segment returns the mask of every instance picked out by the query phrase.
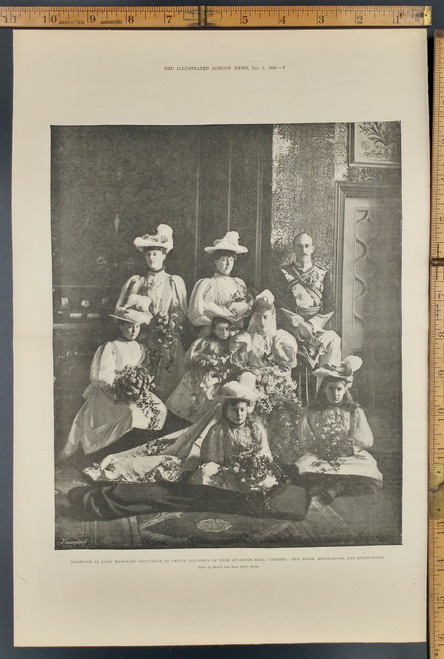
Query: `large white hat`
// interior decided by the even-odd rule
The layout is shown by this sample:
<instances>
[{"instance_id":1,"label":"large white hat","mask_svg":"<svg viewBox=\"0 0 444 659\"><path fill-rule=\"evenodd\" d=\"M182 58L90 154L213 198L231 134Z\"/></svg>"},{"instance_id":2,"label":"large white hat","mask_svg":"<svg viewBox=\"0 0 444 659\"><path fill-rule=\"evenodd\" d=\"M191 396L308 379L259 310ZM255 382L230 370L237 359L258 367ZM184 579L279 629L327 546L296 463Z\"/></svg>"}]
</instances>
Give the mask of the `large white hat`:
<instances>
[{"instance_id":1,"label":"large white hat","mask_svg":"<svg viewBox=\"0 0 444 659\"><path fill-rule=\"evenodd\" d=\"M204 251L210 254L212 254L216 251L222 250L229 251L236 253L236 254L247 253L248 249L246 247L239 245L239 233L235 231L230 231L225 234L223 238L215 240L212 246L208 246L204 248Z\"/></svg>"},{"instance_id":2,"label":"large white hat","mask_svg":"<svg viewBox=\"0 0 444 659\"><path fill-rule=\"evenodd\" d=\"M111 317L116 319L122 322L126 322L134 324L149 324L153 317L150 312L146 313L135 309L124 307L119 307L115 310L114 314L110 314Z\"/></svg>"},{"instance_id":3,"label":"large white hat","mask_svg":"<svg viewBox=\"0 0 444 659\"><path fill-rule=\"evenodd\" d=\"M250 372L245 372L240 375L239 381L231 381L221 386L217 395L217 398L222 399L233 399L233 398L246 400L252 403L259 396L259 392L255 389L256 379L255 375Z\"/></svg>"},{"instance_id":4,"label":"large white hat","mask_svg":"<svg viewBox=\"0 0 444 659\"><path fill-rule=\"evenodd\" d=\"M165 224L160 224L157 228L157 234L146 234L140 237L138 237L134 240L134 244L139 251L143 251L146 247L157 248L164 248L168 254L172 250L173 246L173 232L172 228Z\"/></svg>"},{"instance_id":5,"label":"large white hat","mask_svg":"<svg viewBox=\"0 0 444 659\"><path fill-rule=\"evenodd\" d=\"M342 361L340 365L325 364L312 372L317 378L322 379L326 377L331 377L344 380L349 383L353 383L353 373L361 367L363 362L361 358L354 355L350 355Z\"/></svg>"}]
</instances>

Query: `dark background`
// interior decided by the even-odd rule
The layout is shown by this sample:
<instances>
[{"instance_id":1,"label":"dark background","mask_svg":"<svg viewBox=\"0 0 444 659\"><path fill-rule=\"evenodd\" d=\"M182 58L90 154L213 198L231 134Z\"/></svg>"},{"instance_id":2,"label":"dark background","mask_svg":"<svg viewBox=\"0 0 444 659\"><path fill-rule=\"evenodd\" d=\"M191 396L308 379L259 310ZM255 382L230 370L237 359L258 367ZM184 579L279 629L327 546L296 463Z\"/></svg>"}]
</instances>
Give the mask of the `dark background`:
<instances>
[{"instance_id":1,"label":"dark background","mask_svg":"<svg viewBox=\"0 0 444 659\"><path fill-rule=\"evenodd\" d=\"M202 658L210 655L216 659L242 659L277 657L281 659L296 657L300 659L351 659L356 657L360 659L414 659L427 657L427 644L363 644L256 646L157 648L13 648L12 621L12 474L12 317L11 233L10 223L12 84L12 31L1 27L0 32L0 241L3 250L0 265L1 289L0 361L2 368L2 374L0 390L1 400L0 469L0 521L2 532L0 547L0 657L29 657L33 659L44 657L64 657L75 658L106 657L112 659L119 657L166 659L170 657L175 659ZM432 5L433 26L428 30L429 42L430 84L432 80L433 48L433 30L444 28L444 3L440 0L424 3ZM85 2L52 2L47 0L41 3L29 2L0 3L0 7L4 6L55 5L90 5ZM339 0L318 2L306 0L303 5L339 5ZM376 5L384 3L368 1L347 3L353 5ZM140 3L150 6L161 5L161 1ZM98 5L114 5L119 3L101 1ZM257 3L250 4L282 5L274 2ZM421 3L407 1L401 4L410 5ZM364 619L362 625L364 636L366 623ZM388 6L402 3L386 2ZM333 601L325 606L335 606ZM382 585L381 597L385 596ZM188 4L176 2L167 4Z\"/></svg>"}]
</instances>

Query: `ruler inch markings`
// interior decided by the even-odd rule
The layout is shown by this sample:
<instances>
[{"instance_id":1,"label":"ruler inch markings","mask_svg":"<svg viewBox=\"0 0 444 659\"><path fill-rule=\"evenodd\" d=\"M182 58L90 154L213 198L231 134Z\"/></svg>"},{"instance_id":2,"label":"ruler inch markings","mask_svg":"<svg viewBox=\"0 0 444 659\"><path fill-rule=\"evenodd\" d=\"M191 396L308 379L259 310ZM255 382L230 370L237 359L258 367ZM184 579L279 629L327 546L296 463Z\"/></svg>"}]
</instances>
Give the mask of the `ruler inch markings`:
<instances>
[{"instance_id":1,"label":"ruler inch markings","mask_svg":"<svg viewBox=\"0 0 444 659\"><path fill-rule=\"evenodd\" d=\"M443 347L444 331L444 85L444 31L435 31L435 38L433 98L433 115L431 197L430 251L429 320L429 525L428 577L429 593L429 647L430 657L444 659L444 466L444 351Z\"/></svg>"},{"instance_id":2,"label":"ruler inch markings","mask_svg":"<svg viewBox=\"0 0 444 659\"><path fill-rule=\"evenodd\" d=\"M15 28L78 28L88 29L137 28L141 29L205 27L210 28L259 28L264 27L289 28L376 27L423 27L431 24L431 7L422 5L361 5L299 5L277 6L273 5L255 6L230 5L226 6L196 5L180 6L23 6L5 6L0 8L0 27Z\"/></svg>"},{"instance_id":3,"label":"ruler inch markings","mask_svg":"<svg viewBox=\"0 0 444 659\"><path fill-rule=\"evenodd\" d=\"M436 30L435 36L433 99L433 122L432 145L430 251L429 336L429 554L428 559L429 573L429 639L430 657L444 659L444 409L444 161L444 30Z\"/></svg>"}]
</instances>

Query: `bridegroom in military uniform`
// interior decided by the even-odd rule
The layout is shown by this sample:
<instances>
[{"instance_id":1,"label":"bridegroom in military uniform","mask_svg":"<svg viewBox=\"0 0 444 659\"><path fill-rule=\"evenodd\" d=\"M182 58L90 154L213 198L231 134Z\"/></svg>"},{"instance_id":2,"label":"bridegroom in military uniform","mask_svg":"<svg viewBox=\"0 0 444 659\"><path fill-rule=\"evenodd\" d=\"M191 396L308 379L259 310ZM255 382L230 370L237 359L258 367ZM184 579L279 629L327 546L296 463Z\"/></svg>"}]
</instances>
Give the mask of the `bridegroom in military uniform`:
<instances>
[{"instance_id":1,"label":"bridegroom in military uniform","mask_svg":"<svg viewBox=\"0 0 444 659\"><path fill-rule=\"evenodd\" d=\"M311 365L329 363L338 364L342 361L340 337L334 330L323 329L335 312L334 298L330 274L325 268L312 262L312 255L314 250L311 236L303 232L297 234L293 239L294 257L292 262L281 267L271 275L270 287L275 296L279 325L296 337L299 346L305 353Z\"/></svg>"}]
</instances>

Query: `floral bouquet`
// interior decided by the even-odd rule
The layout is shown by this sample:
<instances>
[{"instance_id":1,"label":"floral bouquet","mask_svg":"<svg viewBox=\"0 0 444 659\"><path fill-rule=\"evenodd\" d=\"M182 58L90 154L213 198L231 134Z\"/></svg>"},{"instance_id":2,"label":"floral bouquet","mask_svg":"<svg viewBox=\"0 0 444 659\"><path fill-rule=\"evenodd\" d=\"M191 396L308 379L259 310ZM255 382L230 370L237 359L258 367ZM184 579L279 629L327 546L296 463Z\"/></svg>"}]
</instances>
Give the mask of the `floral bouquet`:
<instances>
[{"instance_id":1,"label":"floral bouquet","mask_svg":"<svg viewBox=\"0 0 444 659\"><path fill-rule=\"evenodd\" d=\"M143 412L146 417L151 419L150 426L157 428L157 421L160 411L156 399L151 392L154 387L153 378L145 367L131 367L127 366L123 370L117 371L113 382L110 386L110 392L116 402L129 404L134 403Z\"/></svg>"},{"instance_id":2,"label":"floral bouquet","mask_svg":"<svg viewBox=\"0 0 444 659\"><path fill-rule=\"evenodd\" d=\"M256 491L267 492L284 479L284 475L278 466L267 456L262 453L257 445L253 444L240 452L237 460L230 466L221 466L214 478L214 482L216 486L219 478L223 480L224 474L229 473L234 474L247 489L251 491Z\"/></svg>"},{"instance_id":3,"label":"floral bouquet","mask_svg":"<svg viewBox=\"0 0 444 659\"><path fill-rule=\"evenodd\" d=\"M334 470L338 470L341 464L342 458L353 455L353 443L349 437L349 433L342 418L337 418L333 410L332 414L327 413L323 415L322 422L316 422L314 429L315 440L310 446L311 452L319 458L320 462L316 465L321 467L321 461L327 462Z\"/></svg>"},{"instance_id":4,"label":"floral bouquet","mask_svg":"<svg viewBox=\"0 0 444 659\"><path fill-rule=\"evenodd\" d=\"M274 363L270 360L266 366L259 369L253 369L256 379L256 385L259 395L255 403L255 413L261 417L267 428L271 449L275 458L280 462L286 463L295 461L299 454L298 427L299 419L302 413L302 407L297 394L297 383L291 379L291 371Z\"/></svg>"},{"instance_id":5,"label":"floral bouquet","mask_svg":"<svg viewBox=\"0 0 444 659\"><path fill-rule=\"evenodd\" d=\"M239 286L236 291L232 294L230 299L230 303L250 303L251 301L251 296L250 296L243 291Z\"/></svg>"},{"instance_id":6,"label":"floral bouquet","mask_svg":"<svg viewBox=\"0 0 444 659\"><path fill-rule=\"evenodd\" d=\"M242 288L238 286L235 292L230 297L227 307L237 318L236 324L232 326L233 331L239 330L243 325L243 316L249 312L252 304L252 297Z\"/></svg>"},{"instance_id":7,"label":"floral bouquet","mask_svg":"<svg viewBox=\"0 0 444 659\"><path fill-rule=\"evenodd\" d=\"M270 414L275 408L282 409L290 404L297 416L303 411L297 395L297 383L291 379L291 371L273 363L271 363L265 367L253 370L256 377L256 388L259 392L255 407L258 413L266 415Z\"/></svg>"},{"instance_id":8,"label":"floral bouquet","mask_svg":"<svg viewBox=\"0 0 444 659\"><path fill-rule=\"evenodd\" d=\"M178 321L178 315L174 313L170 314L160 312L155 314L151 322L148 327L147 341L146 348L148 361L155 369L164 368L168 369L174 362L176 350L180 335L184 327Z\"/></svg>"},{"instance_id":9,"label":"floral bouquet","mask_svg":"<svg viewBox=\"0 0 444 659\"><path fill-rule=\"evenodd\" d=\"M189 364L189 368L191 375L197 378L201 378L204 373L212 373L222 381L227 379L231 373L230 364L230 354L218 354L213 350L210 349L194 355Z\"/></svg>"}]
</instances>

